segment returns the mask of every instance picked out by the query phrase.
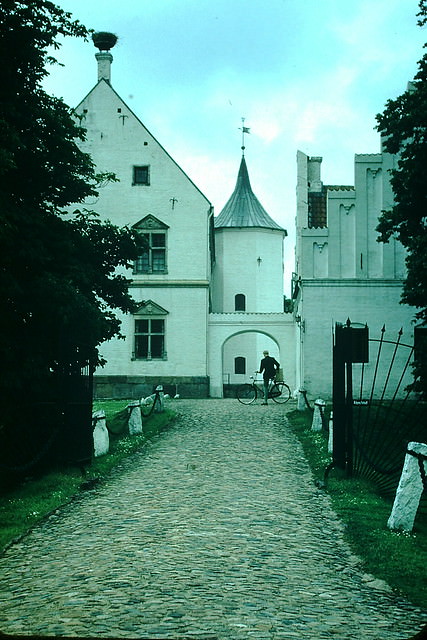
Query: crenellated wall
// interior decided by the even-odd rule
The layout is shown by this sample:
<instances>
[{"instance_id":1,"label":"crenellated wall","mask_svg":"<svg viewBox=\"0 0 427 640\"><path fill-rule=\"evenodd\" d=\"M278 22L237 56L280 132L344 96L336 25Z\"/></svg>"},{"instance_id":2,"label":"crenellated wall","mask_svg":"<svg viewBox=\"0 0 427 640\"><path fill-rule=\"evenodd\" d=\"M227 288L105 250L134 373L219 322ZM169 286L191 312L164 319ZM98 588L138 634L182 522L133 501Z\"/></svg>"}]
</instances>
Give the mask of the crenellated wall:
<instances>
[{"instance_id":1,"label":"crenellated wall","mask_svg":"<svg viewBox=\"0 0 427 640\"><path fill-rule=\"evenodd\" d=\"M331 397L332 381L332 339L335 322L345 323L348 317L353 322L369 325L373 337L385 323L390 335L396 335L402 326L406 341L413 340L413 309L399 303L405 271L405 249L394 237L386 244L377 242L376 228L381 211L391 206L393 201L389 177L395 158L386 153L355 155L355 185L324 185L320 179L321 158L311 158L298 151L296 270L295 316L298 320L297 353L297 385L306 388L316 395Z\"/></svg>"}]
</instances>

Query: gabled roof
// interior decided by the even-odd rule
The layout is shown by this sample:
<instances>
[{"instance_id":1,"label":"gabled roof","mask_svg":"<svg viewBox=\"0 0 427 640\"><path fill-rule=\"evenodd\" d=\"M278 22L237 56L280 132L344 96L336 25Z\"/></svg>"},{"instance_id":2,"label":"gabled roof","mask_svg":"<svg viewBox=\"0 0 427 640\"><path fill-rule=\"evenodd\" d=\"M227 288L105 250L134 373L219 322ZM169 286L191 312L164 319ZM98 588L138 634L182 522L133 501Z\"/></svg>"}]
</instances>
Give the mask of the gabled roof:
<instances>
[{"instance_id":1,"label":"gabled roof","mask_svg":"<svg viewBox=\"0 0 427 640\"><path fill-rule=\"evenodd\" d=\"M215 219L215 228L228 228L232 227L241 228L248 228L252 227L272 229L281 231L287 236L286 231L272 219L263 207L253 192L251 187L245 159L243 155L241 162L236 185L233 193L218 216Z\"/></svg>"},{"instance_id":2,"label":"gabled roof","mask_svg":"<svg viewBox=\"0 0 427 640\"><path fill-rule=\"evenodd\" d=\"M185 177L205 199L211 210L212 210L212 204L206 196L192 180L188 175L172 157L141 121L140 119L115 90L110 83L105 78L101 78L97 83L86 95L73 110L77 113L78 110L93 92L103 83L108 87L111 91L121 102L138 122L147 132L174 164Z\"/></svg>"}]
</instances>

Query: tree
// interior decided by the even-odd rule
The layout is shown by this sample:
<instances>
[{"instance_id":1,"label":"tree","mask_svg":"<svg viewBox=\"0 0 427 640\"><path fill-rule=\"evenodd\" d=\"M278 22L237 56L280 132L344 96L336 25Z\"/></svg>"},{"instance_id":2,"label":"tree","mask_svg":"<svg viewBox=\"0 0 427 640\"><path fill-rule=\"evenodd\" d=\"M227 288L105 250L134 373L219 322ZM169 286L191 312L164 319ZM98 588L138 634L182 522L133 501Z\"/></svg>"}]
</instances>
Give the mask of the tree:
<instances>
[{"instance_id":1,"label":"tree","mask_svg":"<svg viewBox=\"0 0 427 640\"><path fill-rule=\"evenodd\" d=\"M57 62L47 51L59 49L58 36L87 38L90 32L69 14L47 0L2 0L0 8L0 55L3 66L0 107L0 365L0 390L9 397L24 394L49 372L72 363L80 365L90 357L95 364L101 364L98 348L102 342L120 334L120 323L113 311L132 312L134 304L128 291L129 280L118 272L128 268L141 250L141 238L131 230L118 228L109 222L101 222L96 214L85 209L82 204L88 196L97 195L101 182L114 176L97 174L90 157L79 149L78 143L86 135L73 116L72 110L60 99L46 94L42 87L42 81L48 73L47 66ZM72 215L67 208L70 204L82 205Z\"/></svg>"},{"instance_id":2,"label":"tree","mask_svg":"<svg viewBox=\"0 0 427 640\"><path fill-rule=\"evenodd\" d=\"M390 210L382 212L377 229L379 233L379 241L388 242L391 236L396 236L407 250L406 266L407 274L403 289L401 302L416 307L416 317L424 323L427 321L427 130L427 53L418 63L418 72L406 91L394 100L388 100L383 113L377 115L377 129L384 137L384 146L387 152L398 155L397 168L391 171L391 183L394 194L394 205ZM419 1L418 25L422 26L427 23L427 0ZM418 357L415 368L416 375L420 374L424 368L423 378L426 379L425 366Z\"/></svg>"}]
</instances>

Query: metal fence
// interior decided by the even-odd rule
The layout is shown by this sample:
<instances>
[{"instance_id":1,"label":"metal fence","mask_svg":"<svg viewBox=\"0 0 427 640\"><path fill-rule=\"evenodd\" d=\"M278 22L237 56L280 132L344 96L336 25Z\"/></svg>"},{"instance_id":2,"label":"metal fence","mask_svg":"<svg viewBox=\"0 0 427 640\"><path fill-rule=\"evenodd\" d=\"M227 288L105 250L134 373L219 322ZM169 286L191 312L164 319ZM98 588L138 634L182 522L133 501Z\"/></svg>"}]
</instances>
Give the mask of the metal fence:
<instances>
[{"instance_id":1,"label":"metal fence","mask_svg":"<svg viewBox=\"0 0 427 640\"><path fill-rule=\"evenodd\" d=\"M412 390L412 368L414 345L404 341L402 330L395 336L389 336L384 326L376 337L371 337L367 326L353 325L348 320L345 325L336 324L334 338L333 409L334 423L333 446L333 465L345 469L348 475L363 477L375 482L382 493L393 494L398 484L408 443L412 441L425 442L427 435L425 414L427 407L420 395Z\"/></svg>"}]
</instances>

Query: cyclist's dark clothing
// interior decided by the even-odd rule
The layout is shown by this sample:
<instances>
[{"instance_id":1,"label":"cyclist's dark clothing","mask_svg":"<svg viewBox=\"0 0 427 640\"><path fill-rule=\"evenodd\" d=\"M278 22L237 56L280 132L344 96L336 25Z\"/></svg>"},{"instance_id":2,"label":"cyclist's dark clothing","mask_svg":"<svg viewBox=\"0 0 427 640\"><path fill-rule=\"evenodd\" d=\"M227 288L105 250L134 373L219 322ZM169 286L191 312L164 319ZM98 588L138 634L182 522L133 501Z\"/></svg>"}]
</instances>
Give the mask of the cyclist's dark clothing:
<instances>
[{"instance_id":1,"label":"cyclist's dark clothing","mask_svg":"<svg viewBox=\"0 0 427 640\"><path fill-rule=\"evenodd\" d=\"M276 374L277 369L279 369L280 365L274 358L270 356L265 356L261 361L259 370L263 375L264 381L267 380L267 381L274 378Z\"/></svg>"}]
</instances>

